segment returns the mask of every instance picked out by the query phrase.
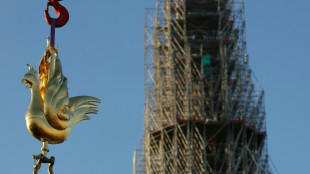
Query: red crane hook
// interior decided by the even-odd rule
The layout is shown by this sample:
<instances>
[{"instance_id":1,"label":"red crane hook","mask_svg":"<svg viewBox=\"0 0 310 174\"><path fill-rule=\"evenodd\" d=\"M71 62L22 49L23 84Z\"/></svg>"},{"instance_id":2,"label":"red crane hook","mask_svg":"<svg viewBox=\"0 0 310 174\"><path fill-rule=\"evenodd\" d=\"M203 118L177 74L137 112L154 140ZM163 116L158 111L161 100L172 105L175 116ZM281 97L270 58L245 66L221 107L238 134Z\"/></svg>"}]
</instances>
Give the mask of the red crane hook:
<instances>
[{"instance_id":1,"label":"red crane hook","mask_svg":"<svg viewBox=\"0 0 310 174\"><path fill-rule=\"evenodd\" d=\"M50 25L52 25L52 22L53 18L51 18L48 12L49 8L49 6L53 6L53 8L55 12L58 16L58 18L53 20L55 20L55 27L58 28L62 27L63 26L68 22L69 18L69 14L66 8L60 4L59 3L58 1L63 1L61 0L49 0L47 4L47 8L44 12L46 22Z\"/></svg>"}]
</instances>

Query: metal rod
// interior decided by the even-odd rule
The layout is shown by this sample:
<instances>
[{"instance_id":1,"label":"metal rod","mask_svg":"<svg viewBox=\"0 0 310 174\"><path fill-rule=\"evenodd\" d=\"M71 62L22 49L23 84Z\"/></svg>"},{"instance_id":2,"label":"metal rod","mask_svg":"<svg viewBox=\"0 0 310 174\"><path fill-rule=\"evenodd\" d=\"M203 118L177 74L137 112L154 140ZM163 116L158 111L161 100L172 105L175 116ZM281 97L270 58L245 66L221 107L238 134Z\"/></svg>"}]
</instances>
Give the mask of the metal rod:
<instances>
[{"instance_id":1,"label":"metal rod","mask_svg":"<svg viewBox=\"0 0 310 174\"><path fill-rule=\"evenodd\" d=\"M51 31L50 35L51 39L50 43L51 47L54 47L55 43L55 19L52 19L51 30Z\"/></svg>"}]
</instances>

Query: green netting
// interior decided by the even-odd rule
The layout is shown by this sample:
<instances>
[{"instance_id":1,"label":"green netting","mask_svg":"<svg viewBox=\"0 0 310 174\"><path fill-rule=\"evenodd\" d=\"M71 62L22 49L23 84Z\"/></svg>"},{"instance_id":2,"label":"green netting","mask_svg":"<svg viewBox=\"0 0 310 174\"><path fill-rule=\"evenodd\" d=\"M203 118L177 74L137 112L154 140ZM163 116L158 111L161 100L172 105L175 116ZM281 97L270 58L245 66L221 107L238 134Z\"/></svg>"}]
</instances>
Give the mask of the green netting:
<instances>
[{"instance_id":1,"label":"green netting","mask_svg":"<svg viewBox=\"0 0 310 174\"><path fill-rule=\"evenodd\" d=\"M203 55L202 58L203 70L203 74L210 74L211 72L211 55Z\"/></svg>"},{"instance_id":2,"label":"green netting","mask_svg":"<svg viewBox=\"0 0 310 174\"><path fill-rule=\"evenodd\" d=\"M204 66L206 64L211 65L211 55L203 55L202 58L202 62Z\"/></svg>"}]
</instances>

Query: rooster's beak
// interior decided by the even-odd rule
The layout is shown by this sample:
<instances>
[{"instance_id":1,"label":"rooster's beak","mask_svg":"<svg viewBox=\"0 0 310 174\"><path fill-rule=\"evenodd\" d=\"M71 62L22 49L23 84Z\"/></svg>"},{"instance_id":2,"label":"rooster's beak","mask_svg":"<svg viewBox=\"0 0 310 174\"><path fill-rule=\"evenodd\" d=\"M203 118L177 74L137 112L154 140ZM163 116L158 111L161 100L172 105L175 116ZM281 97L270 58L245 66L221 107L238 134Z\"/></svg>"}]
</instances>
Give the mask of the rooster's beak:
<instances>
[{"instance_id":1,"label":"rooster's beak","mask_svg":"<svg viewBox=\"0 0 310 174\"><path fill-rule=\"evenodd\" d=\"M27 81L24 79L22 79L21 84L27 84Z\"/></svg>"},{"instance_id":2,"label":"rooster's beak","mask_svg":"<svg viewBox=\"0 0 310 174\"><path fill-rule=\"evenodd\" d=\"M22 79L21 83L24 84L26 84L26 89L28 89L32 87L30 83L29 83L24 79Z\"/></svg>"}]
</instances>

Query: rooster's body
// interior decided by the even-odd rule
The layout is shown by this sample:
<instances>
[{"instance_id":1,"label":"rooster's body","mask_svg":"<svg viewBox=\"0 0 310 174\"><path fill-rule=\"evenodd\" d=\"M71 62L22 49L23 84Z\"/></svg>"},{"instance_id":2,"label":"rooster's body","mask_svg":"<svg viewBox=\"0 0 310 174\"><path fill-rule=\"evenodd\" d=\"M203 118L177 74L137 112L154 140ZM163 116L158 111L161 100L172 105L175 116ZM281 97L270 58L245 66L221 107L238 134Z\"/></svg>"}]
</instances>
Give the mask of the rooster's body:
<instances>
[{"instance_id":1,"label":"rooster's body","mask_svg":"<svg viewBox=\"0 0 310 174\"><path fill-rule=\"evenodd\" d=\"M28 65L29 71L24 76L22 83L27 84L26 88L31 88L31 102L26 114L26 122L29 132L37 139L43 142L47 142L51 144L56 144L64 142L68 137L75 124L83 120L89 120L89 117L85 114L92 113L97 113L96 106L90 102L100 102L100 100L94 97L86 96L79 96L71 98L68 97L67 78L63 76L61 64L57 54L57 50L51 47L48 39L48 44L39 66L39 78L37 78L37 73L32 66Z\"/></svg>"}]
</instances>

